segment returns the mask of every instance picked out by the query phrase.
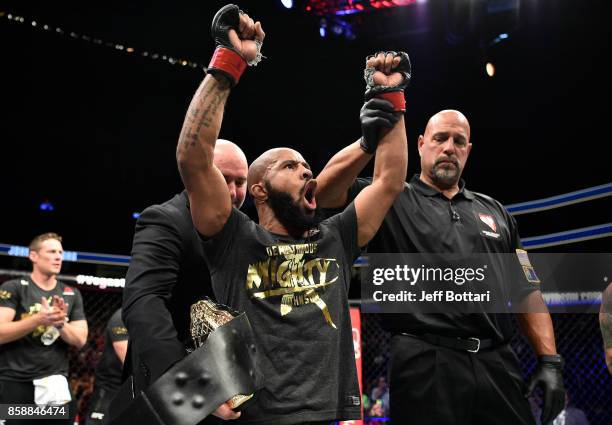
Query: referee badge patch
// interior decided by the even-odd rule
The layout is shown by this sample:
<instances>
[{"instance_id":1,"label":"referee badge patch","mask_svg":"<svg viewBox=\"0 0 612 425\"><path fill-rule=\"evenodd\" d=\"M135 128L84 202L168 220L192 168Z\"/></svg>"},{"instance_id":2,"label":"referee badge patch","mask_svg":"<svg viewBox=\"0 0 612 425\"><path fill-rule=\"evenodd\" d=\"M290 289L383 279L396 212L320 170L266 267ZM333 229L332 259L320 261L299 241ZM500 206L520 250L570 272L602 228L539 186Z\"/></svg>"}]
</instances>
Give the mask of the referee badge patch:
<instances>
[{"instance_id":1,"label":"referee badge patch","mask_svg":"<svg viewBox=\"0 0 612 425\"><path fill-rule=\"evenodd\" d=\"M485 236L495 239L499 239L500 235L497 231L496 223L494 218L491 214L481 213L477 213L478 217L482 223L483 223L488 227L481 229L481 233Z\"/></svg>"},{"instance_id":2,"label":"referee badge patch","mask_svg":"<svg viewBox=\"0 0 612 425\"><path fill-rule=\"evenodd\" d=\"M535 270L531 264L526 250L520 249L516 249L516 253L520 264L521 264L523 271L528 282L533 283L539 284L541 282L536 274Z\"/></svg>"},{"instance_id":3,"label":"referee badge patch","mask_svg":"<svg viewBox=\"0 0 612 425\"><path fill-rule=\"evenodd\" d=\"M480 213L479 212L479 217L481 221L485 223L493 232L496 232L496 224L492 216L488 214Z\"/></svg>"}]
</instances>

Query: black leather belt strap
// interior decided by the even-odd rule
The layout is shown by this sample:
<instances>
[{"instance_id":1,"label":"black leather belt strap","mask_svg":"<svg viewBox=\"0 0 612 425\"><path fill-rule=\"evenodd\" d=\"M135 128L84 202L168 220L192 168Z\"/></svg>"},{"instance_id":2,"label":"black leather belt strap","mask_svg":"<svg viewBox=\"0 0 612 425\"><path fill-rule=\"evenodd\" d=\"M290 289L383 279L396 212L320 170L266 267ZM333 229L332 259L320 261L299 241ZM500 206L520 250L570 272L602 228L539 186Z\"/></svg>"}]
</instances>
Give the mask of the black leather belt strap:
<instances>
[{"instance_id":1,"label":"black leather belt strap","mask_svg":"<svg viewBox=\"0 0 612 425\"><path fill-rule=\"evenodd\" d=\"M432 344L448 348L464 351L475 353L479 352L481 350L495 347L496 345L492 339L466 338L450 337L439 335L429 334L415 335L407 333L403 333L401 334L428 342Z\"/></svg>"},{"instance_id":2,"label":"black leather belt strap","mask_svg":"<svg viewBox=\"0 0 612 425\"><path fill-rule=\"evenodd\" d=\"M255 338L245 313L214 330L203 345L173 366L163 375L140 394L133 394L134 389L125 384L110 409L111 425L132 425L136 423L145 423L151 425L195 425L211 413L221 404L238 394L249 395L263 387L263 377L258 368L259 358L255 345ZM114 403L117 398L131 399L131 403Z\"/></svg>"}]
</instances>

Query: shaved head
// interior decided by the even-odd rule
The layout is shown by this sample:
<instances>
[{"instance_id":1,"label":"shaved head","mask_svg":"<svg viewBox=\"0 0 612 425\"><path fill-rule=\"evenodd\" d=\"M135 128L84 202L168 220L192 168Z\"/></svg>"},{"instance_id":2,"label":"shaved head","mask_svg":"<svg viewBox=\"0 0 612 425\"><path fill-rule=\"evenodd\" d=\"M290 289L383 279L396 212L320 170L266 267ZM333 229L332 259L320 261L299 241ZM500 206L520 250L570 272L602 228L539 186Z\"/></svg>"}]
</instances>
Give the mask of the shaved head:
<instances>
[{"instance_id":1,"label":"shaved head","mask_svg":"<svg viewBox=\"0 0 612 425\"><path fill-rule=\"evenodd\" d=\"M304 159L301 154L293 149L284 147L271 149L265 152L254 161L249 168L247 180L248 191L253 197L261 224L266 223L277 229L277 231L299 237L303 235L305 231L312 229L323 218L319 208L317 208L315 197L316 183L309 165Z\"/></svg>"},{"instance_id":2,"label":"shaved head","mask_svg":"<svg viewBox=\"0 0 612 425\"><path fill-rule=\"evenodd\" d=\"M216 141L213 160L214 164L220 171L223 175L228 186L233 206L237 208L241 207L244 201L246 194L246 181L248 169L248 165L246 157L243 151L235 144L227 140L220 139Z\"/></svg>"},{"instance_id":3,"label":"shaved head","mask_svg":"<svg viewBox=\"0 0 612 425\"><path fill-rule=\"evenodd\" d=\"M437 125L441 123L449 121L453 121L465 126L467 132L468 140L470 135L470 126L468 121L464 114L459 111L450 109L448 110L444 110L437 113L430 118L426 126L424 136L430 134Z\"/></svg>"},{"instance_id":4,"label":"shaved head","mask_svg":"<svg viewBox=\"0 0 612 425\"><path fill-rule=\"evenodd\" d=\"M230 141L223 139L218 139L216 142L214 152L214 157L215 165L217 165L217 161L226 159L230 157L234 159L242 162L248 167L246 156L240 147L234 143Z\"/></svg>"},{"instance_id":5,"label":"shaved head","mask_svg":"<svg viewBox=\"0 0 612 425\"><path fill-rule=\"evenodd\" d=\"M301 158L301 154L293 149L281 147L282 148L274 148L266 151L253 161L248 170L247 185L249 191L251 194L251 189L253 185L264 181L264 177L269 169L282 157L289 155Z\"/></svg>"},{"instance_id":6,"label":"shaved head","mask_svg":"<svg viewBox=\"0 0 612 425\"><path fill-rule=\"evenodd\" d=\"M441 191L457 191L460 178L471 150L470 135L470 126L466 117L460 112L456 110L443 110L432 116L427 123L424 134L420 136L418 144L421 166L421 179Z\"/></svg>"}]
</instances>

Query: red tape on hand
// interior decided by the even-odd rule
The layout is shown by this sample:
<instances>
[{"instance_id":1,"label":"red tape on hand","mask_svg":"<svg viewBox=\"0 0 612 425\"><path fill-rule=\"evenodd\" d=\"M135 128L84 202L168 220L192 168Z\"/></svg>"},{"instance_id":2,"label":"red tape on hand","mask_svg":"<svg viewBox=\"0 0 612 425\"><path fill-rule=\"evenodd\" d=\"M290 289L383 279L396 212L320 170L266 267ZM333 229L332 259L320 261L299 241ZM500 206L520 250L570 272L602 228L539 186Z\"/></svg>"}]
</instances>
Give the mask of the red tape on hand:
<instances>
[{"instance_id":1,"label":"red tape on hand","mask_svg":"<svg viewBox=\"0 0 612 425\"><path fill-rule=\"evenodd\" d=\"M395 91L393 92L382 93L375 96L377 97L386 100L392 103L396 112L406 112L406 104L404 95L404 91Z\"/></svg>"},{"instance_id":2,"label":"red tape on hand","mask_svg":"<svg viewBox=\"0 0 612 425\"><path fill-rule=\"evenodd\" d=\"M247 63L241 55L234 51L223 47L217 47L209 64L209 71L213 71L217 70L223 72L231 79L233 84L237 84L244 71L247 67Z\"/></svg>"}]
</instances>

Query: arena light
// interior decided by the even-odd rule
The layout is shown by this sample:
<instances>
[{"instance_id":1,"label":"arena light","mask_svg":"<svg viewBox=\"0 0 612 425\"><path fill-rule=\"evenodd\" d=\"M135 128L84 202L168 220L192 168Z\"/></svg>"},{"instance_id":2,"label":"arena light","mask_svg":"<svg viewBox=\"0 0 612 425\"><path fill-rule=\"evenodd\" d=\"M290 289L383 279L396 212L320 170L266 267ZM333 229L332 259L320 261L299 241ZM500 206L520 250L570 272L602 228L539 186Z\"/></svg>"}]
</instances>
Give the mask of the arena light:
<instances>
[{"instance_id":1,"label":"arena light","mask_svg":"<svg viewBox=\"0 0 612 425\"><path fill-rule=\"evenodd\" d=\"M487 75L492 78L495 74L496 70L495 71L495 67L492 63L488 62L485 67Z\"/></svg>"},{"instance_id":2,"label":"arena light","mask_svg":"<svg viewBox=\"0 0 612 425\"><path fill-rule=\"evenodd\" d=\"M109 42L86 34L82 34L72 31L68 32L61 28L48 25L36 20L32 20L28 19L29 26L35 30L49 32L54 32L57 34L84 41L96 45L112 49L118 52L122 52L127 54L140 55L152 60L161 60L175 66L179 65L183 68L196 68L207 69L204 65L194 61L186 59L180 59L167 55L161 55L157 53L150 53L147 51L142 51L133 47L128 47L124 44ZM5 19L17 24L22 24L27 21L24 17L15 15L11 13L0 11L0 19ZM288 0L283 0L284 4ZM293 5L293 0L289 2Z\"/></svg>"},{"instance_id":3,"label":"arena light","mask_svg":"<svg viewBox=\"0 0 612 425\"><path fill-rule=\"evenodd\" d=\"M332 36L339 37L343 37L349 40L355 40L355 35L353 31L352 25L338 17L331 17L329 18L322 18L319 23L319 35L322 37L326 37L328 34Z\"/></svg>"},{"instance_id":4,"label":"arena light","mask_svg":"<svg viewBox=\"0 0 612 425\"><path fill-rule=\"evenodd\" d=\"M386 9L411 5L420 0L307 0L305 10L319 15L336 15L338 16L370 11Z\"/></svg>"},{"instance_id":5,"label":"arena light","mask_svg":"<svg viewBox=\"0 0 612 425\"><path fill-rule=\"evenodd\" d=\"M281 3L285 8L290 9L293 7L293 0L281 0Z\"/></svg>"},{"instance_id":6,"label":"arena light","mask_svg":"<svg viewBox=\"0 0 612 425\"><path fill-rule=\"evenodd\" d=\"M501 33L496 37L488 44L491 46L497 44L504 40L506 40L509 38L509 34L507 33Z\"/></svg>"},{"instance_id":7,"label":"arena light","mask_svg":"<svg viewBox=\"0 0 612 425\"><path fill-rule=\"evenodd\" d=\"M50 201L46 200L42 201L39 207L41 211L52 211L54 210L54 206L53 205Z\"/></svg>"}]
</instances>

